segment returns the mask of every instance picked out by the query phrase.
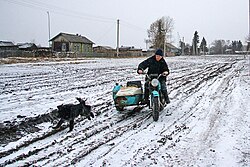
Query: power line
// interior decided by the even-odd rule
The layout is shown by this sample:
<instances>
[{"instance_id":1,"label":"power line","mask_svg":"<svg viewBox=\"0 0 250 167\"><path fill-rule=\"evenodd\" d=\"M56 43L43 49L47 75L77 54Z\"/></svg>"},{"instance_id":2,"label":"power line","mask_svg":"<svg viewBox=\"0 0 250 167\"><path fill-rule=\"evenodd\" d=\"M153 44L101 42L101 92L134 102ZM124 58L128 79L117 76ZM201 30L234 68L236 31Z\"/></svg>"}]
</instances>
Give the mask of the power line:
<instances>
[{"instance_id":1,"label":"power line","mask_svg":"<svg viewBox=\"0 0 250 167\"><path fill-rule=\"evenodd\" d=\"M102 32L102 35L96 40L99 41L101 40L109 34L111 30L114 30L116 24L114 24L116 23L112 24L112 26L108 28L105 32Z\"/></svg>"},{"instance_id":2,"label":"power line","mask_svg":"<svg viewBox=\"0 0 250 167\"><path fill-rule=\"evenodd\" d=\"M66 16L75 17L77 17L83 19L92 21L105 22L110 22L114 23L115 19L113 18L109 18L100 16L96 16L81 12L79 12L67 9L52 5L48 5L48 4L42 2L32 1L22 0L24 1L10 0L3 0L6 2L21 6L22 6L34 9L35 8L44 11L49 11L58 14Z\"/></svg>"},{"instance_id":3,"label":"power line","mask_svg":"<svg viewBox=\"0 0 250 167\"><path fill-rule=\"evenodd\" d=\"M24 0L20 1L16 0L1 0L8 3L25 7L39 10L44 11L47 13L49 12L50 14L52 13L61 15L69 17L92 21L98 22L102 22L112 24L112 27L108 29L107 32L104 32L102 33L103 35L98 39L102 38L108 34L106 33L109 32L110 32L116 20L115 18L111 18L99 16L92 15L87 13L80 12L64 8L54 5L45 3L41 0ZM130 23L124 20L123 20L119 22L120 24L133 30L145 33L147 30L136 25Z\"/></svg>"},{"instance_id":4,"label":"power line","mask_svg":"<svg viewBox=\"0 0 250 167\"><path fill-rule=\"evenodd\" d=\"M122 21L121 24L127 27L137 31L145 31L143 32L148 31L146 29L138 26L130 23L126 21L122 20L120 21Z\"/></svg>"},{"instance_id":5,"label":"power line","mask_svg":"<svg viewBox=\"0 0 250 167\"><path fill-rule=\"evenodd\" d=\"M34 9L34 8L45 11L50 11L50 12L66 16L72 17L76 18L75 17L86 20L92 21L105 22L110 23L114 23L116 19L115 18L111 18L100 16L91 15L86 13L80 12L75 11L64 8L59 7L54 5L48 4L45 3L40 0L32 0L34 1L26 0L19 1L17 0L3 0L3 1L17 5L26 7ZM146 29L130 23L122 19L120 24L137 31L147 31Z\"/></svg>"}]
</instances>

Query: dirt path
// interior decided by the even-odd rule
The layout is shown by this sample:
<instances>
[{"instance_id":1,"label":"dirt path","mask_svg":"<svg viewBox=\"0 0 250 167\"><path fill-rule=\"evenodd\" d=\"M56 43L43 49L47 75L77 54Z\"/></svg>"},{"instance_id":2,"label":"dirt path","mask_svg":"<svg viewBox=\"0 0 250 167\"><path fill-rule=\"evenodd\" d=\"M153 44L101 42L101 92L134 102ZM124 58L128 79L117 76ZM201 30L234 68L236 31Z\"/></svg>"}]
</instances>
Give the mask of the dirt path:
<instances>
[{"instance_id":1,"label":"dirt path","mask_svg":"<svg viewBox=\"0 0 250 167\"><path fill-rule=\"evenodd\" d=\"M239 87L247 64L244 60L218 58L219 62L200 59L182 63L185 59L171 59L169 64L172 68L172 72L168 79L168 87L171 103L162 111L158 122L153 121L150 111L146 108L137 113L118 113L113 106L111 89L117 81L122 82L133 79L142 79L130 72L135 71L137 62L132 66L122 62L116 66L109 66L94 68L94 62L77 66L72 64L50 65L43 64L42 68L31 74L19 75L1 75L1 80L6 80L7 85L1 86L2 95L0 99L11 97L7 105L1 108L2 112L18 107L25 109L28 104L36 108L36 102L46 103L50 100L54 101L54 106L62 102L62 93L71 98L76 94L89 94L89 99L95 101L92 105L96 117L92 122L79 117L76 122L75 129L69 133L66 124L60 130L53 130L49 128L55 121L55 107L47 110L46 114L22 118L21 121L9 121L1 123L1 135L0 165L21 166L68 166L72 164L80 166L182 166L206 164L208 166L219 164L223 159L223 149L217 150L222 142L229 142L225 139L231 135L235 124L236 130L240 130L239 126L243 126L241 121L243 117L250 117L242 111L248 107L234 97ZM241 132L234 132L236 143L232 143L224 150L231 150L230 146L235 147L233 152L242 152L242 157L235 159L244 165L248 164L249 150L241 150L249 135L244 133L246 139L240 140L237 136ZM230 109L236 106L230 103L239 103L242 107L235 117ZM227 135L223 135L223 131L228 131ZM229 123L228 118L234 121ZM41 97L41 92L46 95ZM22 103L17 102L23 99ZM192 65L192 70L188 68Z\"/></svg>"}]
</instances>

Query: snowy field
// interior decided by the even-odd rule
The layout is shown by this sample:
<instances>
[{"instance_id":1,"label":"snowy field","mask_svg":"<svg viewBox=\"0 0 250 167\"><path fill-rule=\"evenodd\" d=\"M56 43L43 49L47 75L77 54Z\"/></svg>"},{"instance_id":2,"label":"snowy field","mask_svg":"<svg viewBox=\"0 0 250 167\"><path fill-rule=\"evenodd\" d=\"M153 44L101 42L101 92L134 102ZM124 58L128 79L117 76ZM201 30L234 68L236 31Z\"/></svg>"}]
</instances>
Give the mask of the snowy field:
<instances>
[{"instance_id":1,"label":"snowy field","mask_svg":"<svg viewBox=\"0 0 250 167\"><path fill-rule=\"evenodd\" d=\"M149 109L145 107L142 111L135 113L130 113L131 107L124 113L120 113L115 110L112 98L112 89L117 81L125 85L126 81L137 80L144 81L144 77L136 73L137 66L145 58L119 59L89 59L55 62L47 62L25 63L0 65L0 166L62 166L97 167L101 166L122 167L138 166L143 167L198 166L235 167L250 166L250 57L232 55L228 56L171 57L166 59L171 72L167 80L168 91L171 102L160 114L158 122L154 122ZM77 102L76 97L85 98L92 107L95 118L91 121L81 117L76 118L74 131L68 133L68 127L66 122L60 129L55 130L51 128L58 120L55 115L57 105Z\"/></svg>"}]
</instances>

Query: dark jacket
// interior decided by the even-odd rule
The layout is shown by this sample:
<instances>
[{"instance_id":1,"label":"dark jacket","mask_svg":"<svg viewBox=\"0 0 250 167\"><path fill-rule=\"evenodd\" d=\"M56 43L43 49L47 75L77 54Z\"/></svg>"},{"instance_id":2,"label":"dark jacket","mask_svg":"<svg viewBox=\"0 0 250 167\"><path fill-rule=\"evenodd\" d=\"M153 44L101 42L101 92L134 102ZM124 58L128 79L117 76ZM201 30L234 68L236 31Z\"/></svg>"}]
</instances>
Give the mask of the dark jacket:
<instances>
[{"instance_id":1,"label":"dark jacket","mask_svg":"<svg viewBox=\"0 0 250 167\"><path fill-rule=\"evenodd\" d=\"M155 55L145 60L139 64L137 72L139 70L144 70L148 68L148 70L147 74L160 74L164 72L164 71L168 71L169 74L169 69L167 64L165 60L164 59L163 57L160 61L156 61L155 56ZM161 81L166 81L166 76L162 76L158 79Z\"/></svg>"}]
</instances>

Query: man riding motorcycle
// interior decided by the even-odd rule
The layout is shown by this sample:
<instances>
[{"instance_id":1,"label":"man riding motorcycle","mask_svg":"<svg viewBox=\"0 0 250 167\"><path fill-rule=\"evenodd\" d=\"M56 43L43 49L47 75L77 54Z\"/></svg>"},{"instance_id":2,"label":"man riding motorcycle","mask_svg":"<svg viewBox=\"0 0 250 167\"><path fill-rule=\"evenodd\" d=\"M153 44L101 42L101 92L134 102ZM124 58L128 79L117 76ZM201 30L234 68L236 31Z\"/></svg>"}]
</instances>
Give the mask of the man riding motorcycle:
<instances>
[{"instance_id":1,"label":"man riding motorcycle","mask_svg":"<svg viewBox=\"0 0 250 167\"><path fill-rule=\"evenodd\" d=\"M148 68L148 72L147 73L148 75L153 74L163 74L159 79L161 86L161 90L167 104L171 103L170 102L167 91L166 84L166 77L169 73L169 69L167 64L163 57L163 51L160 49L158 49L155 53L155 55L145 60L139 64L137 72L139 73L137 74L143 74L143 71ZM149 104L149 84L148 82L145 82L144 93L144 99L142 103L143 104ZM147 81L147 77L146 80Z\"/></svg>"}]
</instances>

